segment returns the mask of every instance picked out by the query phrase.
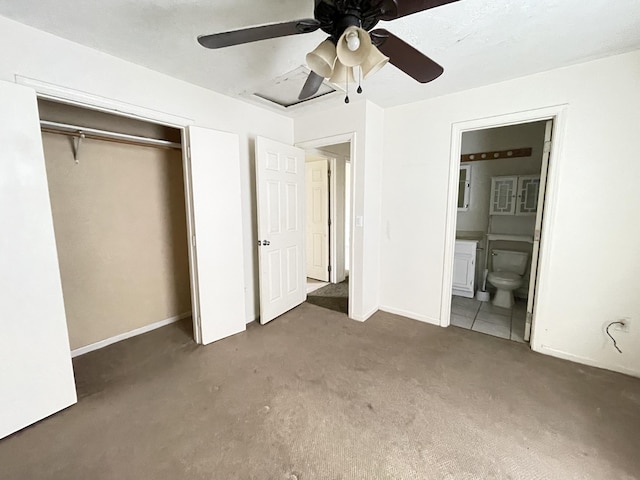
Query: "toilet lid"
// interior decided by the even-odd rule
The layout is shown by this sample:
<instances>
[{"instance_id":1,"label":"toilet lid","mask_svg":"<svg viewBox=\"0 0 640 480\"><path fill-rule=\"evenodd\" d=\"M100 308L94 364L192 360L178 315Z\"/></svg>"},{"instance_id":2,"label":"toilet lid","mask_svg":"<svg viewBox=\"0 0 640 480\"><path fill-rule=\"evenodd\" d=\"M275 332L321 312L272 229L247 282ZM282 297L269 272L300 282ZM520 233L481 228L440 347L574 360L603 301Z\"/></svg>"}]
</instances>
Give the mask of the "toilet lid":
<instances>
[{"instance_id":1,"label":"toilet lid","mask_svg":"<svg viewBox=\"0 0 640 480\"><path fill-rule=\"evenodd\" d=\"M511 272L490 272L488 278L490 281L493 277L493 279L500 280L509 280L513 281L521 279L521 276Z\"/></svg>"}]
</instances>

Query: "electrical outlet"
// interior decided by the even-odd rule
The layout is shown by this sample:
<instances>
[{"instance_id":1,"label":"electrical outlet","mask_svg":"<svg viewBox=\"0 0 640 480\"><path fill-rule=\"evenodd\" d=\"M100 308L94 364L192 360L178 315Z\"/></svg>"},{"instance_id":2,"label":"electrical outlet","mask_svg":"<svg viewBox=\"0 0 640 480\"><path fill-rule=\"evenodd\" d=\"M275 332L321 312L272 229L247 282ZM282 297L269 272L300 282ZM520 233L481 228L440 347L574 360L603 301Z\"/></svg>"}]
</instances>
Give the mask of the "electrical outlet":
<instances>
[{"instance_id":1,"label":"electrical outlet","mask_svg":"<svg viewBox=\"0 0 640 480\"><path fill-rule=\"evenodd\" d=\"M628 317L624 317L617 320L615 321L622 322L624 323L622 324L618 323L614 325L613 326L613 330L621 332L628 333L630 332L630 327L631 319Z\"/></svg>"}]
</instances>

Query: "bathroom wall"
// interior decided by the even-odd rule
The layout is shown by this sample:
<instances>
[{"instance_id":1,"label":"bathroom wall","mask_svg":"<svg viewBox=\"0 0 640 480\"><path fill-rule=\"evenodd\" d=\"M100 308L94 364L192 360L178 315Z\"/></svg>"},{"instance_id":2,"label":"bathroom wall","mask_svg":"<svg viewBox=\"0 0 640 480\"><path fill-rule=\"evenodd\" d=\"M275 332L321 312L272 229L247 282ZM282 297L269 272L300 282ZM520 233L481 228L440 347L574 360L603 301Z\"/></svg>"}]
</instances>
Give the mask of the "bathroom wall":
<instances>
[{"instance_id":1,"label":"bathroom wall","mask_svg":"<svg viewBox=\"0 0 640 480\"><path fill-rule=\"evenodd\" d=\"M545 121L463 133L462 141L462 154L532 147L532 156L526 157L468 162L471 168L470 202L468 211L458 211L456 231L487 233L488 228L491 178L495 176L512 175L539 174L541 169L542 154L544 142ZM492 222L492 232L513 234L532 235L535 223L535 216L494 216Z\"/></svg>"}]
</instances>

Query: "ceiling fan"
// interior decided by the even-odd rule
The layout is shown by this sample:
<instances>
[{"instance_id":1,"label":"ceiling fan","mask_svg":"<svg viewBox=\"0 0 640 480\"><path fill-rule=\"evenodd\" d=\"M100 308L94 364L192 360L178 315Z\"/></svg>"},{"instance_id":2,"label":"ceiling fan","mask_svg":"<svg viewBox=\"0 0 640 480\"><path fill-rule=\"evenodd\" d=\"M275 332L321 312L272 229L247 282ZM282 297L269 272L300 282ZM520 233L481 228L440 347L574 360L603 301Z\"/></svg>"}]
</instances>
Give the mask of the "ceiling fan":
<instances>
[{"instance_id":1,"label":"ceiling fan","mask_svg":"<svg viewBox=\"0 0 640 480\"><path fill-rule=\"evenodd\" d=\"M328 38L305 57L311 71L299 95L300 100L311 97L317 92L325 78L334 83L345 83L356 82L352 67L359 67L359 74L365 79L389 62L420 83L430 82L441 75L444 69L430 58L385 29L373 29L380 20L388 21L454 2L459 0L315 0L314 18L258 26L208 35L199 36L198 41L203 47L215 49L274 38L314 32L319 29L329 34Z\"/></svg>"}]
</instances>

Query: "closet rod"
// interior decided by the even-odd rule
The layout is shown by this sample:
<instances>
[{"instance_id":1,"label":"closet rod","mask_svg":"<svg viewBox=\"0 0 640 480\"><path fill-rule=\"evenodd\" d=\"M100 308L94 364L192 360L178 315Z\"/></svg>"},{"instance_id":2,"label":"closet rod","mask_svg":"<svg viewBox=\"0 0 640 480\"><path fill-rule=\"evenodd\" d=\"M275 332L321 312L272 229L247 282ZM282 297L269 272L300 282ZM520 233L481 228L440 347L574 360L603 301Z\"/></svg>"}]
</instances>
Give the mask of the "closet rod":
<instances>
[{"instance_id":1,"label":"closet rod","mask_svg":"<svg viewBox=\"0 0 640 480\"><path fill-rule=\"evenodd\" d=\"M104 140L137 145L162 147L166 148L181 149L182 147L180 143L173 142L166 140L157 139L114 132L54 122L42 120L40 122L42 131L50 133L55 133L64 134L72 136L79 136L83 135L87 138L103 139Z\"/></svg>"}]
</instances>

